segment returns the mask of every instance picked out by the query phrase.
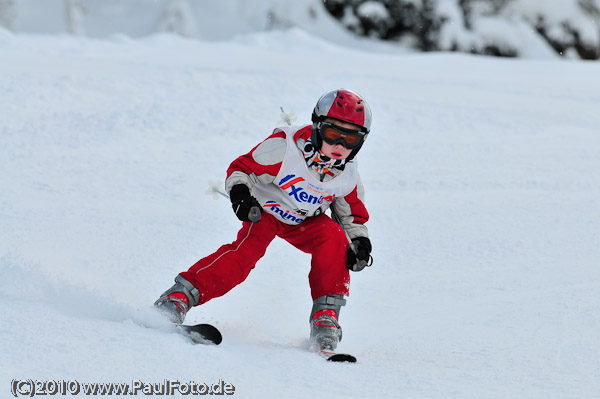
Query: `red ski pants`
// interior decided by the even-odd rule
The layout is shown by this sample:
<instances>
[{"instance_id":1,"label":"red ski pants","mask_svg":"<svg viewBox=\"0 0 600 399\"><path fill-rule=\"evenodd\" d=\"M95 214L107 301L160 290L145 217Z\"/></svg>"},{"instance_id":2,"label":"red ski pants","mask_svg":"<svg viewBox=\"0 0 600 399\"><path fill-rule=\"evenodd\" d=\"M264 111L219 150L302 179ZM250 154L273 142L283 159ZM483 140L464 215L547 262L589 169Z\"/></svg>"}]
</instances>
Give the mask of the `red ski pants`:
<instances>
[{"instance_id":1,"label":"red ski pants","mask_svg":"<svg viewBox=\"0 0 600 399\"><path fill-rule=\"evenodd\" d=\"M346 267L346 257L347 239L341 227L325 214L309 218L299 225L286 225L265 211L260 221L256 223L244 222L235 242L221 246L216 252L198 261L187 271L180 274L200 291L200 304L223 295L245 280L257 262L265 253L268 246L276 236L285 240L303 252L312 254L311 269L309 275L312 299L331 294L348 295L350 279L349 271Z\"/></svg>"}]
</instances>

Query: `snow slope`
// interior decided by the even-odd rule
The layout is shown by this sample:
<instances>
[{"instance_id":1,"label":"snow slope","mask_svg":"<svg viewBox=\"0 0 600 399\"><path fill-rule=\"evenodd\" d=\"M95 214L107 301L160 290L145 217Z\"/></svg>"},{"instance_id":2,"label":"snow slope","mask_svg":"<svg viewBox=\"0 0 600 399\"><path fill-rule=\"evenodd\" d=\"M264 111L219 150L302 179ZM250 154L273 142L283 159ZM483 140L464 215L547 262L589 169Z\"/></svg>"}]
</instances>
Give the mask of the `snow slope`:
<instances>
[{"instance_id":1,"label":"snow slope","mask_svg":"<svg viewBox=\"0 0 600 399\"><path fill-rule=\"evenodd\" d=\"M237 37L225 42L201 42L166 35L133 40L117 35L103 41L56 36L13 35L0 30L0 218L0 351L0 390L7 398L12 379L75 380L82 382L160 382L166 379L214 383L221 379L235 386L235 397L246 398L600 398L600 112L600 84L598 63L493 59L455 54L397 55L368 53L323 42L298 29ZM358 158L366 189L375 262L372 268L352 276L352 293L340 317L345 333L339 349L359 356L356 365L329 364L306 351L310 299L307 278L309 257L277 239L245 283L226 295L190 312L187 321L217 324L226 338L220 347L194 347L155 317L150 305L180 271L235 237L239 224L227 202L206 196L207 181L223 179L229 162L267 136L278 121L280 106L299 115L298 123L306 123L320 93L335 87L349 87L365 95L374 111L372 134Z\"/></svg>"}]
</instances>

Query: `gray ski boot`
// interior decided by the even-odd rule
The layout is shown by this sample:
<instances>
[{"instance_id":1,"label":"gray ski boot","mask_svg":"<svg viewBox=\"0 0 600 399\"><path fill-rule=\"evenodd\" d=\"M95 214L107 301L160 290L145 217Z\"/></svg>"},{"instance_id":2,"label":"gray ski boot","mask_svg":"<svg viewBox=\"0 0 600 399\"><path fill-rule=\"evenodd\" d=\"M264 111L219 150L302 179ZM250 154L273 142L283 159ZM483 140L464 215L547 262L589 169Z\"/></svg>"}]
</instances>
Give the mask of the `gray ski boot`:
<instances>
[{"instance_id":1,"label":"gray ski boot","mask_svg":"<svg viewBox=\"0 0 600 399\"><path fill-rule=\"evenodd\" d=\"M311 345L318 350L335 350L339 341L342 339L342 330L338 320L341 307L345 305L346 301L342 295L327 295L314 299L310 320L310 337Z\"/></svg>"},{"instance_id":2,"label":"gray ski boot","mask_svg":"<svg viewBox=\"0 0 600 399\"><path fill-rule=\"evenodd\" d=\"M199 304L200 294L199 290L179 274L175 279L175 283L171 288L164 292L154 304L157 309L171 321L176 324L182 324L189 308ZM187 302L183 299L184 295Z\"/></svg>"}]
</instances>

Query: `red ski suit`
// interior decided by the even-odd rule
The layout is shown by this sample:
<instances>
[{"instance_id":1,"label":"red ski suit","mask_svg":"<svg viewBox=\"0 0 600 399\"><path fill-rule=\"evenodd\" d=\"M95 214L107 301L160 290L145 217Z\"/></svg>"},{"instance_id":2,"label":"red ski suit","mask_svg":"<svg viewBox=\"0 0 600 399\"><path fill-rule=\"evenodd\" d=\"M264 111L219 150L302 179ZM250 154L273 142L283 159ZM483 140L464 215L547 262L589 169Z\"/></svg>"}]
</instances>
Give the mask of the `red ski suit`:
<instances>
[{"instance_id":1,"label":"red ski suit","mask_svg":"<svg viewBox=\"0 0 600 399\"><path fill-rule=\"evenodd\" d=\"M298 224L288 224L281 221L273 214L265 211L258 223L244 222L235 242L222 246L214 253L198 261L187 271L180 274L200 291L200 304L223 295L245 280L274 238L280 237L302 251L312 255L311 268L309 275L309 282L313 299L326 295L348 295L350 280L349 271L346 266L346 252L348 241L341 226L324 213L319 212ZM227 172L226 190L230 191L235 184L246 184L251 190L257 183L276 191L281 189L274 180L280 171L286 154L286 133L276 128L272 135L248 153L237 158L230 166ZM351 239L360 236L369 236L364 224L369 217L362 198L363 194L362 185L358 176L355 185L347 190L349 194L337 198L330 204L325 204L323 211L330 205L334 207ZM311 133L311 125L292 129L294 143L298 147L289 149L300 152ZM319 177L321 181L332 181L339 175L340 171L331 170ZM307 173L317 174L305 167Z\"/></svg>"}]
</instances>

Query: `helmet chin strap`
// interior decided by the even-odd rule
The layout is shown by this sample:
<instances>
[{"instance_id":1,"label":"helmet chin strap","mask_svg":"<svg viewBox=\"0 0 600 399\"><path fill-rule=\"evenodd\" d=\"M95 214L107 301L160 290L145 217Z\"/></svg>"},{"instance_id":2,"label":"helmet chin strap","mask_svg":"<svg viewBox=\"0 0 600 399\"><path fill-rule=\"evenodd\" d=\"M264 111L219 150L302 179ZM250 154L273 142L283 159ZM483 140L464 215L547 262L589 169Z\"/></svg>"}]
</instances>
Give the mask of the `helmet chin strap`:
<instances>
[{"instance_id":1,"label":"helmet chin strap","mask_svg":"<svg viewBox=\"0 0 600 399\"><path fill-rule=\"evenodd\" d=\"M356 148L352 150L351 154L346 158L346 161L351 161L357 154L362 147L362 146L364 143L364 139L362 143Z\"/></svg>"},{"instance_id":2,"label":"helmet chin strap","mask_svg":"<svg viewBox=\"0 0 600 399\"><path fill-rule=\"evenodd\" d=\"M322 139L318 131L318 125L319 121L315 122L313 121L312 127L311 138L312 145L316 147L317 150L321 150L322 144ZM313 115L313 120L314 118L314 113Z\"/></svg>"}]
</instances>

